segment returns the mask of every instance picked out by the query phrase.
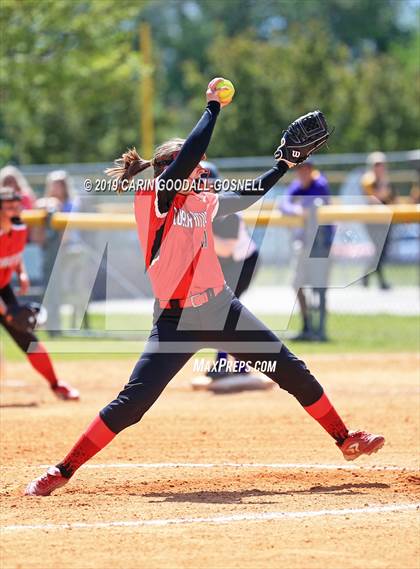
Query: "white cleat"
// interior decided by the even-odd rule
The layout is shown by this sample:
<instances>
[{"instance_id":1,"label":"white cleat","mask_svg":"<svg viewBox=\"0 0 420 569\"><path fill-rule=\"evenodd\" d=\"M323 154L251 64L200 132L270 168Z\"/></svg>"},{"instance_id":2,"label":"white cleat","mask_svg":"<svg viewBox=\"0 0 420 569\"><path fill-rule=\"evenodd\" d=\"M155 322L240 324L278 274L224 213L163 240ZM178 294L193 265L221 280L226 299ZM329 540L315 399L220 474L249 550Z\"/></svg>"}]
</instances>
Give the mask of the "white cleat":
<instances>
[{"instance_id":1,"label":"white cleat","mask_svg":"<svg viewBox=\"0 0 420 569\"><path fill-rule=\"evenodd\" d=\"M78 401L80 398L80 394L78 390L74 388L70 385L64 382L59 381L56 385L51 388L53 392L56 396L59 399L67 401Z\"/></svg>"},{"instance_id":2,"label":"white cleat","mask_svg":"<svg viewBox=\"0 0 420 569\"><path fill-rule=\"evenodd\" d=\"M241 391L262 390L270 389L275 386L274 382L266 378L244 373L246 374L227 374L220 378L214 379L207 376L200 376L195 378L190 382L194 390L206 390L217 394L241 392Z\"/></svg>"},{"instance_id":3,"label":"white cleat","mask_svg":"<svg viewBox=\"0 0 420 569\"><path fill-rule=\"evenodd\" d=\"M66 484L69 479L62 476L61 471L56 467L51 465L44 474L29 483L25 490L25 495L30 496L49 496L52 492Z\"/></svg>"}]
</instances>

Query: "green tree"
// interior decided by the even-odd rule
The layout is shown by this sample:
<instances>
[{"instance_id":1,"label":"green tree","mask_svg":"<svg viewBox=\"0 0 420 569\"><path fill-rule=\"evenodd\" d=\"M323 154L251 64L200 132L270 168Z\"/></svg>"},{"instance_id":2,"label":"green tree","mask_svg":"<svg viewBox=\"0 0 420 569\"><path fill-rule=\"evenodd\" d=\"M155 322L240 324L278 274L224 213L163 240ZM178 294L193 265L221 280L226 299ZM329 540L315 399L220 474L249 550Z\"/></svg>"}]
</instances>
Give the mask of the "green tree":
<instances>
[{"instance_id":1,"label":"green tree","mask_svg":"<svg viewBox=\"0 0 420 569\"><path fill-rule=\"evenodd\" d=\"M419 96L419 83L415 68L411 71L404 68L395 58L385 54L380 56L369 53L355 61L345 44L338 44L328 30L314 22L305 26L295 25L289 32L287 41L265 42L244 34L229 40L221 36L213 42L209 52L209 61L214 62L202 73L192 62L185 66L185 74L196 95L193 104L197 111L202 105L202 86L209 76L225 75L234 82L237 94L231 106L224 110L212 141L211 152L212 156L257 155L270 154L279 143L283 129L293 118L320 107L335 130L330 145L334 152L361 152L375 149L392 150L414 147L418 144ZM223 52L223 61L217 56Z\"/></svg>"},{"instance_id":2,"label":"green tree","mask_svg":"<svg viewBox=\"0 0 420 569\"><path fill-rule=\"evenodd\" d=\"M132 143L137 137L137 79L141 71L137 54L133 50L134 23L139 10L132 2L105 0L90 2L3 0L1 12L1 78L2 100L0 119L0 132L5 139L1 147L4 154L19 162L50 162L107 160L122 143Z\"/></svg>"},{"instance_id":3,"label":"green tree","mask_svg":"<svg viewBox=\"0 0 420 569\"><path fill-rule=\"evenodd\" d=\"M157 142L174 135L185 135L203 108L205 88L209 79L220 75L229 77L235 84L238 93L233 105L223 111L211 148L212 155L227 156L271 153L278 143L282 130L293 118L311 109L321 107L336 130L330 146L335 152L406 148L419 145L416 124L419 117L419 42L417 10L405 11L413 15L411 28L403 23L401 14L411 6L408 0L220 0L142 0L3 0L0 6L0 78L1 96L0 119L0 161L13 160L19 163L42 162L108 161L128 146L139 143L139 107L138 90L143 70L138 49L138 26L140 19L150 22L153 36L156 92L154 107Z\"/></svg>"},{"instance_id":4,"label":"green tree","mask_svg":"<svg viewBox=\"0 0 420 569\"><path fill-rule=\"evenodd\" d=\"M392 43L399 41L407 37L409 33L404 22L400 16L405 7L409 7L409 0L291 0L281 0L277 3L278 9L289 26L294 24L315 21L322 23L339 43L343 43L352 50L354 54L360 54L366 46L374 51L383 52L387 51Z\"/></svg>"}]
</instances>

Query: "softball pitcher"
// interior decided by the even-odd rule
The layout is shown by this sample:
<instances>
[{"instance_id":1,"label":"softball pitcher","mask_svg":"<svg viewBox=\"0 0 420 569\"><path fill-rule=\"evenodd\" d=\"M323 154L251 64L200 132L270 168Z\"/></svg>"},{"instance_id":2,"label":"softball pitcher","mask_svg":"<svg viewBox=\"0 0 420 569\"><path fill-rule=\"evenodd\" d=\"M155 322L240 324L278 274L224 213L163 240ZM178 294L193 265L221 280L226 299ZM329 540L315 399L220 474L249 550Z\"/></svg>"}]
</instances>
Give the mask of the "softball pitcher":
<instances>
[{"instance_id":1,"label":"softball pitcher","mask_svg":"<svg viewBox=\"0 0 420 569\"><path fill-rule=\"evenodd\" d=\"M151 161L142 159L134 149L126 152L109 173L117 177L121 185L152 165L154 172L154 191L142 190L136 193L134 206L139 238L155 297L154 324L144 352L135 366L129 381L115 399L102 409L66 456L56 465L28 484L26 495L45 496L67 483L77 469L107 445L122 430L138 422L157 399L169 382L195 352L204 347L223 349L239 359L253 363L264 360L275 361L275 371L266 375L297 399L299 404L328 432L348 461L377 451L384 445L384 437L361 431L350 432L330 402L322 387L303 362L290 352L270 330L242 305L226 285L214 248L212 221L218 215L223 216L239 211L260 199L291 167L303 161L314 151L325 143L329 135L325 120L320 110L301 117L288 127L274 155L276 161L272 168L256 179L252 187L241 191L218 194L207 192L194 192L195 182L204 171L199 162L204 159L221 108L230 103L216 87L220 79L215 79L208 85L206 109L187 140L173 139L158 147ZM181 192L172 190L176 181L184 181Z\"/></svg>"}]
</instances>

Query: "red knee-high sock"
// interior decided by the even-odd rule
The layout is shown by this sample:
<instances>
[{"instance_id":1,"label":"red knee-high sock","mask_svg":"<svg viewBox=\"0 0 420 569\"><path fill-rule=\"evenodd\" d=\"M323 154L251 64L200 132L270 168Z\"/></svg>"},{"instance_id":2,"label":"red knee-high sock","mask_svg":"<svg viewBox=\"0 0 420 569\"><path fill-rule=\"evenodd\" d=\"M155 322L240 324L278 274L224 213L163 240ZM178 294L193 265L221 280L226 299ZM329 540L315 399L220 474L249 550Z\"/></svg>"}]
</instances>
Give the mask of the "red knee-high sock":
<instances>
[{"instance_id":1,"label":"red knee-high sock","mask_svg":"<svg viewBox=\"0 0 420 569\"><path fill-rule=\"evenodd\" d=\"M70 451L62 461L57 466L64 477L70 478L79 467L86 462L112 441L116 434L112 432L98 415L89 426Z\"/></svg>"},{"instance_id":2,"label":"red knee-high sock","mask_svg":"<svg viewBox=\"0 0 420 569\"><path fill-rule=\"evenodd\" d=\"M325 393L320 398L320 399L313 404L304 408L340 445L348 435L348 430L344 423L330 402Z\"/></svg>"},{"instance_id":3,"label":"red knee-high sock","mask_svg":"<svg viewBox=\"0 0 420 569\"><path fill-rule=\"evenodd\" d=\"M49 382L51 386L55 386L58 380L50 358L48 353L46 349L42 343L38 342L36 349L32 352L27 354L28 359L32 366L37 371Z\"/></svg>"}]
</instances>

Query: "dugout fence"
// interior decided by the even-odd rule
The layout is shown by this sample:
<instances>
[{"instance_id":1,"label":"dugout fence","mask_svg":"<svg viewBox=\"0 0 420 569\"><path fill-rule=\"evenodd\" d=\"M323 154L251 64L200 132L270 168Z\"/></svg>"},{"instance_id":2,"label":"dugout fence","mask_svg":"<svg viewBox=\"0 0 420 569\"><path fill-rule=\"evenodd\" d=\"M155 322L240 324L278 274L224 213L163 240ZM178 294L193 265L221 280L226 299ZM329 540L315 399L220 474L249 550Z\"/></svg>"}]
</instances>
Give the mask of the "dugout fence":
<instances>
[{"instance_id":1,"label":"dugout fence","mask_svg":"<svg viewBox=\"0 0 420 569\"><path fill-rule=\"evenodd\" d=\"M104 298L119 299L149 298L151 293L137 241L134 218L132 212L132 195L116 195L112 192L87 193L83 188L85 180L106 179L102 173L109 164L73 164L68 165L37 165L23 167L22 171L40 195L47 173L57 168L65 169L72 178L76 200L75 211L67 214L53 211L33 210L24 212L25 222L31 227L46 225L52 235L72 231L78 233L80 247L69 254L69 270L65 279L67 283L77 273L78 286L82 286L86 265L95 266L96 276L90 300ZM357 276L356 266L363 266L372 254L367 234L363 229L365 223L391 226L396 253L393 258L396 263L414 265L420 260L418 243L420 214L419 206L410 202L410 193L419 183L420 150L387 154L392 182L400 194L400 203L391 206L369 205L363 202L359 183L366 159L364 154L322 155L316 156L316 164L328 177L334 192L333 205L318 207L310 219L314 226L321 224L340 224L342 230L333 252L335 266L340 268L340 275L346 274L347 282L352 274ZM258 278L260 282L279 283L284 286L290 283L291 234L305 222L302 218L281 215L278 204L285 187L293 179L289 173L282 179L280 184L270 192L270 199L265 198L261 206L244 211L244 218L262 248L264 267ZM249 157L245 158L226 158L215 161L225 178L240 178L253 177L272 164L272 157ZM29 265L39 263L42 255L33 244L27 257ZM67 293L63 302L78 311L77 294L71 298ZM110 244L118 251L118 255L107 255L105 244ZM44 291L42 285L37 291L41 297ZM49 275L44 276L43 283L47 282Z\"/></svg>"}]
</instances>

